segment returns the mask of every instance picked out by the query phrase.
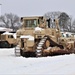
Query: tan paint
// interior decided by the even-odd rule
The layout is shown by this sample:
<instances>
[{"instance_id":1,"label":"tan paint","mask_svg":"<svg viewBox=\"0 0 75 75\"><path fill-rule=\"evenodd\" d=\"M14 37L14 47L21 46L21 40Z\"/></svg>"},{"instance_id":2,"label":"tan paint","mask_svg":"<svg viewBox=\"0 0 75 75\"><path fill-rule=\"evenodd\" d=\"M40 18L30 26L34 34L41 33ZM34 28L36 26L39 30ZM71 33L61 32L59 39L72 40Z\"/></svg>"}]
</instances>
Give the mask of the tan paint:
<instances>
[{"instance_id":1,"label":"tan paint","mask_svg":"<svg viewBox=\"0 0 75 75\"><path fill-rule=\"evenodd\" d=\"M5 35L1 34L1 41L7 41L11 46L11 44L16 45L16 39L12 36L14 35L7 35L9 34Z\"/></svg>"},{"instance_id":2,"label":"tan paint","mask_svg":"<svg viewBox=\"0 0 75 75\"><path fill-rule=\"evenodd\" d=\"M71 40L74 41L74 39L75 38L71 37L68 39L69 38L64 38L62 37L60 32L58 20L55 20L56 28L48 28L48 26L46 22L46 19L43 18L43 16L36 16L38 17L34 16L36 17L23 17L23 21L22 28L20 28L17 32L17 36L20 36L18 37L20 38L17 37L17 41L19 38L19 40L20 50L21 48L24 52L31 51L31 52L34 51L33 47L36 46L37 47L35 44L38 42L35 42L36 38L38 41L39 37L41 39L45 36L49 36L49 38L50 38L55 42L64 46L65 49L67 44L67 43L71 41ZM44 29L45 30L39 31L34 32L34 29L35 27L30 26L32 27L27 27L26 22L26 21L30 21L31 20L36 20L37 25L36 26L36 27L40 27ZM30 35L34 37L34 41L31 41L25 40L24 43L24 47L23 48L21 47L22 41L20 39L21 34L22 35ZM73 47L74 49L74 42L70 44L72 44L72 45L71 49ZM46 45L49 45L49 42L46 42ZM55 46L53 50L52 48L52 51L56 48ZM58 47L57 51L59 49ZM39 24L38 22L39 19Z\"/></svg>"}]
</instances>

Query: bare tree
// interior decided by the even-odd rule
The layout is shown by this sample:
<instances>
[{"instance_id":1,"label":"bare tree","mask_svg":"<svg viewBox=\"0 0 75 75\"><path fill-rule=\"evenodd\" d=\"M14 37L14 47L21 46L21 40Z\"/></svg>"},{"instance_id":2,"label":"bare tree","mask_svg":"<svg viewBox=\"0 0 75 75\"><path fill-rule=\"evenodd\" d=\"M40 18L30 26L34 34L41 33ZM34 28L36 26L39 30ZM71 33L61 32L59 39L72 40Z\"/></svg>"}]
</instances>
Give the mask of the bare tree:
<instances>
[{"instance_id":1,"label":"bare tree","mask_svg":"<svg viewBox=\"0 0 75 75\"><path fill-rule=\"evenodd\" d=\"M9 28L9 19L7 18L7 14L5 14L0 17L0 22L4 22L3 23L5 27Z\"/></svg>"},{"instance_id":2,"label":"bare tree","mask_svg":"<svg viewBox=\"0 0 75 75\"><path fill-rule=\"evenodd\" d=\"M66 25L69 32L75 32L75 18L74 20L73 16L70 15Z\"/></svg>"},{"instance_id":3,"label":"bare tree","mask_svg":"<svg viewBox=\"0 0 75 75\"><path fill-rule=\"evenodd\" d=\"M64 30L68 28L67 26L69 26L67 24L70 18L69 19L69 15L68 15L64 12L62 12L58 18L59 18L59 24L62 29L63 27L63 31Z\"/></svg>"},{"instance_id":4,"label":"bare tree","mask_svg":"<svg viewBox=\"0 0 75 75\"><path fill-rule=\"evenodd\" d=\"M60 30L61 29L69 31L71 28L71 19L68 14L64 12L58 12L60 11L54 12L56 11L52 12L49 12L45 13L44 17L47 19L51 18L50 19L50 27L54 28L53 27L55 26L54 19L59 19Z\"/></svg>"},{"instance_id":5,"label":"bare tree","mask_svg":"<svg viewBox=\"0 0 75 75\"><path fill-rule=\"evenodd\" d=\"M48 12L44 14L44 17L47 19L51 18L50 19L50 27L53 28L55 27L54 19L56 19L60 16L61 12L57 11L58 12L55 11L53 12Z\"/></svg>"},{"instance_id":6,"label":"bare tree","mask_svg":"<svg viewBox=\"0 0 75 75\"><path fill-rule=\"evenodd\" d=\"M4 23L5 27L10 28L14 29L12 30L14 31L17 24L19 28L20 22L20 18L16 15L11 13L9 14L5 14L0 17L0 21L2 21Z\"/></svg>"},{"instance_id":7,"label":"bare tree","mask_svg":"<svg viewBox=\"0 0 75 75\"><path fill-rule=\"evenodd\" d=\"M75 19L72 19L71 22L71 31L74 32L75 32Z\"/></svg>"}]
</instances>

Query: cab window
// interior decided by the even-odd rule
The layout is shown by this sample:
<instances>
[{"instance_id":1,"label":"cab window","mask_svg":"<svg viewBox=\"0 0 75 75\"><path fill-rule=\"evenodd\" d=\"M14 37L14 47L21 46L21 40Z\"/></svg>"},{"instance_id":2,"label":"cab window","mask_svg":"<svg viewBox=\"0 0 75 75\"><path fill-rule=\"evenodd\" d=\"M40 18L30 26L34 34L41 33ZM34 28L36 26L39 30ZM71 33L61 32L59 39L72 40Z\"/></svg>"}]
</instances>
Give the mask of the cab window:
<instances>
[{"instance_id":1,"label":"cab window","mask_svg":"<svg viewBox=\"0 0 75 75\"><path fill-rule=\"evenodd\" d=\"M70 37L69 34L66 34L66 37Z\"/></svg>"},{"instance_id":2,"label":"cab window","mask_svg":"<svg viewBox=\"0 0 75 75\"><path fill-rule=\"evenodd\" d=\"M29 20L25 20L25 27L36 27L37 25L37 20L35 19L31 19Z\"/></svg>"},{"instance_id":3,"label":"cab window","mask_svg":"<svg viewBox=\"0 0 75 75\"><path fill-rule=\"evenodd\" d=\"M8 38L13 38L13 35L8 35Z\"/></svg>"}]
</instances>

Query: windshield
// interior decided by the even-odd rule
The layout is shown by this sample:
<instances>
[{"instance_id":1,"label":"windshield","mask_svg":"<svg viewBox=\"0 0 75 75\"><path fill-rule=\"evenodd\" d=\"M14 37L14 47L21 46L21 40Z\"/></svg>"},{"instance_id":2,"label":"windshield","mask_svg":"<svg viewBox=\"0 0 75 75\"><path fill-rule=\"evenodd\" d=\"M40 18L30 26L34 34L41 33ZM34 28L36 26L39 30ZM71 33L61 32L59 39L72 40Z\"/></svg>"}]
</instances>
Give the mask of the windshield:
<instances>
[{"instance_id":1,"label":"windshield","mask_svg":"<svg viewBox=\"0 0 75 75\"><path fill-rule=\"evenodd\" d=\"M30 20L25 20L25 27L36 27L37 25L37 20L35 19L28 19Z\"/></svg>"}]
</instances>

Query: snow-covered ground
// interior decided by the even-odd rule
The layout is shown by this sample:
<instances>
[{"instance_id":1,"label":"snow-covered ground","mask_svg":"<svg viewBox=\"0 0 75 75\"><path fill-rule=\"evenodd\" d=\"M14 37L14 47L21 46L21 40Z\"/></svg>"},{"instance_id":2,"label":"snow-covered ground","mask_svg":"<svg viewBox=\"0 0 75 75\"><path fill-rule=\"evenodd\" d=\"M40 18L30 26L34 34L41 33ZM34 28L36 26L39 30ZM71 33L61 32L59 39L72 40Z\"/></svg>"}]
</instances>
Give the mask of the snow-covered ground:
<instances>
[{"instance_id":1,"label":"snow-covered ground","mask_svg":"<svg viewBox=\"0 0 75 75\"><path fill-rule=\"evenodd\" d=\"M39 75L37 74L42 75L75 75L75 54L65 55L56 56L50 57L51 56L47 57L33 58L27 58L23 57L19 56L21 57L16 57L14 53L14 48L10 48L12 49L0 49L0 75L6 74L7 75L15 74L20 75Z\"/></svg>"}]
</instances>

